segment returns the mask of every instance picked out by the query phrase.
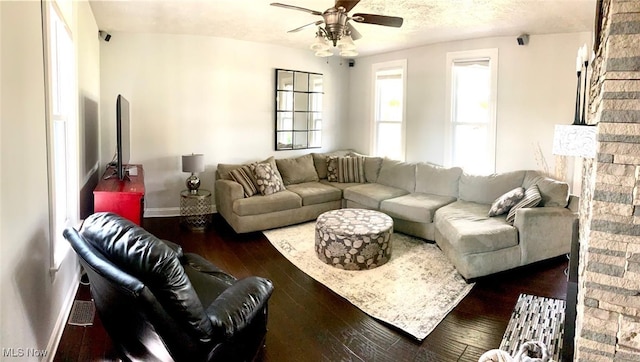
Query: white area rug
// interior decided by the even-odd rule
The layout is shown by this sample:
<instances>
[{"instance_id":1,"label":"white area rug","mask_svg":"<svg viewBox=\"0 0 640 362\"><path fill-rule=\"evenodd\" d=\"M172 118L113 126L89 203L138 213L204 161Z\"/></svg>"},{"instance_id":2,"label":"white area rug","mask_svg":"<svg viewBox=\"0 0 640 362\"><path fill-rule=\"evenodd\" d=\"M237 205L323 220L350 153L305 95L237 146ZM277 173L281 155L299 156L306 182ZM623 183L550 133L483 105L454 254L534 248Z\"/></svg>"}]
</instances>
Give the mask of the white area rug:
<instances>
[{"instance_id":1,"label":"white area rug","mask_svg":"<svg viewBox=\"0 0 640 362\"><path fill-rule=\"evenodd\" d=\"M278 229L268 230L263 233L279 252L305 273L343 297L372 317L390 324L404 331L419 340L424 339L471 290L474 284L467 284L436 245L397 232L392 235L392 256L389 262L372 270L350 271L337 269L320 261L314 251L314 242L315 223L311 222Z\"/></svg>"}]
</instances>

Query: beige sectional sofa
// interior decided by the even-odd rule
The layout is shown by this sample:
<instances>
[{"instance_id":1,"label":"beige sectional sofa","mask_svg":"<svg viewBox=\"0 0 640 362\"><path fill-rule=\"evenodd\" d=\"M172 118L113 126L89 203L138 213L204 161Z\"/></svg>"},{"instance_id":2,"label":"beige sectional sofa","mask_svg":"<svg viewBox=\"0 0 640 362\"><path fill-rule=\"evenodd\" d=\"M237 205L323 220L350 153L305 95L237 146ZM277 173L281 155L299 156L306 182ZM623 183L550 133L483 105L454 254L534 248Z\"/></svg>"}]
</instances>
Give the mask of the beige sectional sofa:
<instances>
[{"instance_id":1,"label":"beige sectional sofa","mask_svg":"<svg viewBox=\"0 0 640 362\"><path fill-rule=\"evenodd\" d=\"M269 229L313 220L323 212L343 207L375 209L387 214L394 219L394 230L436 242L464 278L475 278L568 253L570 249L573 222L577 217L577 198L568 195L568 184L547 178L536 171L517 171L486 176L468 175L459 168L445 168L426 163L409 163L374 157L362 157L362 182L332 182L332 172L335 179L335 167L326 165L328 157L363 156L345 151L327 154L312 154L294 158L278 160L271 158L263 161L277 169L286 189L269 195L246 196L243 186L234 180L230 173L243 165L218 164L215 197L217 210L237 233ZM514 210L512 223L507 221L507 215L487 216L493 203L503 195L514 189L528 190L535 184L541 200L537 207L525 207Z\"/></svg>"}]
</instances>

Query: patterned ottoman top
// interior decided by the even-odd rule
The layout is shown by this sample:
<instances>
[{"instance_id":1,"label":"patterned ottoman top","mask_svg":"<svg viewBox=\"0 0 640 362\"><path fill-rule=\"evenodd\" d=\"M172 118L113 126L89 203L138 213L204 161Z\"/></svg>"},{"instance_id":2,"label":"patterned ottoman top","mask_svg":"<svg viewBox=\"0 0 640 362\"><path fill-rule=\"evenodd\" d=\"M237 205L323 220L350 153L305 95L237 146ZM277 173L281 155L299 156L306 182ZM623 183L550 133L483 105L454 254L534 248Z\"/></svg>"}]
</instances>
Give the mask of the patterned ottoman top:
<instances>
[{"instance_id":1,"label":"patterned ottoman top","mask_svg":"<svg viewBox=\"0 0 640 362\"><path fill-rule=\"evenodd\" d=\"M340 209L326 212L319 216L316 223L316 227L321 229L327 232L339 235L368 235L381 233L387 231L393 227L393 220L387 215L378 211L362 209Z\"/></svg>"}]
</instances>

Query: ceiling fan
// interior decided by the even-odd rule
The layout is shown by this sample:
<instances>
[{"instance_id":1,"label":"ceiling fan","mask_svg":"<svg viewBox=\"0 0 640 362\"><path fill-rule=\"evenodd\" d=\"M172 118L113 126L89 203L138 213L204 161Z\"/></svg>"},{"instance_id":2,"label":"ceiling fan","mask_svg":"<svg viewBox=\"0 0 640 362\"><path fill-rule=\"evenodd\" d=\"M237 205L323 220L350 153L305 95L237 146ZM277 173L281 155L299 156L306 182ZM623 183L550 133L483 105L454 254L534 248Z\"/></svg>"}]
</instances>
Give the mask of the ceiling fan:
<instances>
[{"instance_id":1,"label":"ceiling fan","mask_svg":"<svg viewBox=\"0 0 640 362\"><path fill-rule=\"evenodd\" d=\"M373 14L357 13L349 17L348 12L359 3L360 0L336 0L334 6L322 12L297 6L279 3L272 3L270 5L289 9L303 11L315 15L322 16L322 19L299 27L288 32L296 32L301 30L310 26L319 26L315 43L311 45L311 49L317 51L316 55L321 56L328 56L333 54L329 50L329 46L324 39L331 41L334 47L337 46L342 50L340 55L357 55L353 41L362 37L349 21L394 27L401 27L404 18L398 17ZM319 25L325 23L325 28Z\"/></svg>"}]
</instances>

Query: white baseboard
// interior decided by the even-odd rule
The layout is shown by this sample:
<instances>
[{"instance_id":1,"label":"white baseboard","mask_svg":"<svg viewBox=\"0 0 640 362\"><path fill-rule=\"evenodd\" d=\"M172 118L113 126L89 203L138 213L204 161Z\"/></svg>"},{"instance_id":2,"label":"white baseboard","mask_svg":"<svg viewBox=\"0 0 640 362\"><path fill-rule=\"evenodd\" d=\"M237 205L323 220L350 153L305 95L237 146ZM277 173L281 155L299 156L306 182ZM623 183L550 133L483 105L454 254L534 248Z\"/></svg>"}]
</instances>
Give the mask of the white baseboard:
<instances>
[{"instance_id":1,"label":"white baseboard","mask_svg":"<svg viewBox=\"0 0 640 362\"><path fill-rule=\"evenodd\" d=\"M167 217L180 216L180 208L178 207L173 207L169 208L146 208L144 212L144 217Z\"/></svg>"},{"instance_id":2,"label":"white baseboard","mask_svg":"<svg viewBox=\"0 0 640 362\"><path fill-rule=\"evenodd\" d=\"M80 277L80 270L79 265L76 261L76 271L72 280L71 285L65 297L48 343L46 348L47 354L45 358L46 361L53 361L54 359L71 310L79 287Z\"/></svg>"},{"instance_id":3,"label":"white baseboard","mask_svg":"<svg viewBox=\"0 0 640 362\"><path fill-rule=\"evenodd\" d=\"M144 212L144 217L150 218L155 217L173 217L180 216L180 207L172 207L170 208L146 208ZM215 205L211 205L211 213L216 213L217 211Z\"/></svg>"}]
</instances>

